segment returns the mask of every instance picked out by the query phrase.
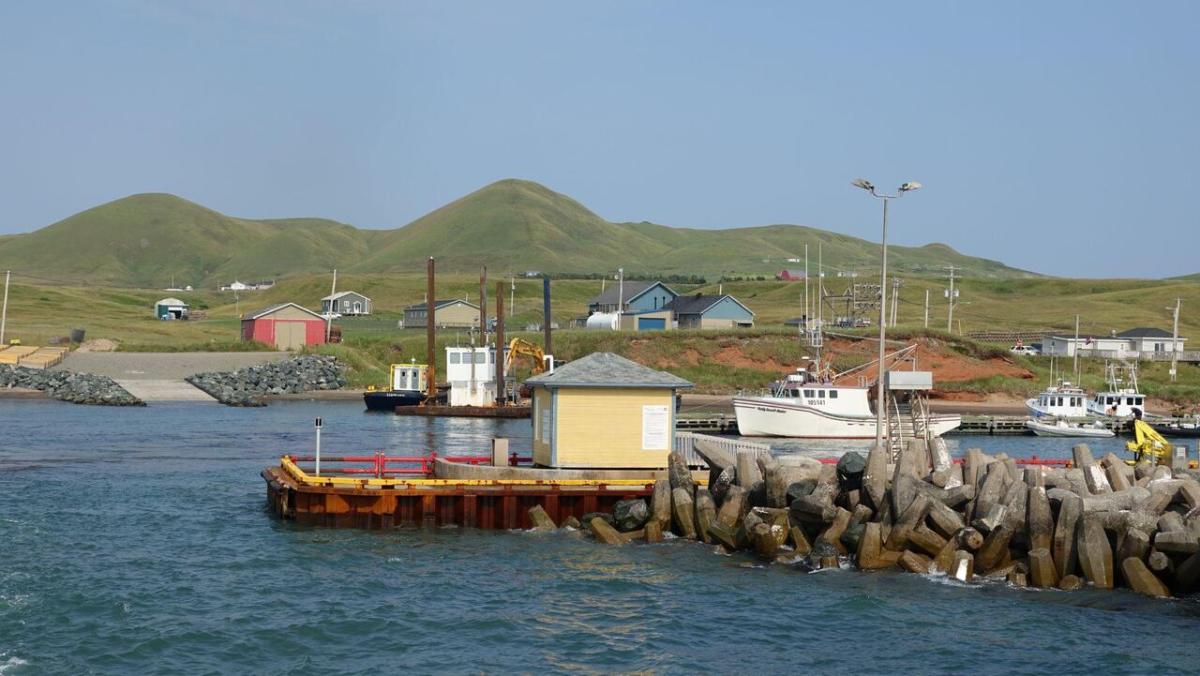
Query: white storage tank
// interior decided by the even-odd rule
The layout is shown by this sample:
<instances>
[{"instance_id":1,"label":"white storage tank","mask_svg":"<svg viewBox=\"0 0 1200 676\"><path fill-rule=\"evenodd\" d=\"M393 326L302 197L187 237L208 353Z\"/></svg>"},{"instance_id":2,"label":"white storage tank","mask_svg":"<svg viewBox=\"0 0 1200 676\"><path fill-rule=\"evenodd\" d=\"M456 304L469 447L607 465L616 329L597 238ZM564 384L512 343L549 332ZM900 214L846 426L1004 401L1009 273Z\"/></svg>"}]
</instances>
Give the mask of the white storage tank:
<instances>
[{"instance_id":1,"label":"white storage tank","mask_svg":"<svg viewBox=\"0 0 1200 676\"><path fill-rule=\"evenodd\" d=\"M586 329L609 330L617 330L619 326L619 321L620 317L619 313L607 313L595 312L587 318L586 325Z\"/></svg>"}]
</instances>

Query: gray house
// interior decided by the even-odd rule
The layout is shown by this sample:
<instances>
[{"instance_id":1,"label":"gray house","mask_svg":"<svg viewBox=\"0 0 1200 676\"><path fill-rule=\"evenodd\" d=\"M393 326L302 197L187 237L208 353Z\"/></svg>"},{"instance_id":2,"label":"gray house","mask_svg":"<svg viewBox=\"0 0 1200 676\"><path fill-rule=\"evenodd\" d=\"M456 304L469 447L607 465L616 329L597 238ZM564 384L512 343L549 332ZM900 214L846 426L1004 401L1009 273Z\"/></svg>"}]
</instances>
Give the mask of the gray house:
<instances>
[{"instance_id":1,"label":"gray house","mask_svg":"<svg viewBox=\"0 0 1200 676\"><path fill-rule=\"evenodd\" d=\"M750 328L754 326L754 313L739 301L730 295L706 295L697 294L689 296L678 296L665 307L674 313L677 329L707 329Z\"/></svg>"},{"instance_id":2,"label":"gray house","mask_svg":"<svg viewBox=\"0 0 1200 676\"><path fill-rule=\"evenodd\" d=\"M337 313L345 316L366 315L371 315L371 299L359 293L352 291L345 291L321 298L321 309L323 314Z\"/></svg>"},{"instance_id":3,"label":"gray house","mask_svg":"<svg viewBox=\"0 0 1200 676\"><path fill-rule=\"evenodd\" d=\"M467 329L479 327L479 306L463 299L437 299L434 304L434 328L452 328ZM426 328L428 312L425 302L404 307L403 328Z\"/></svg>"},{"instance_id":4,"label":"gray house","mask_svg":"<svg viewBox=\"0 0 1200 676\"><path fill-rule=\"evenodd\" d=\"M659 281L624 281L606 286L605 290L590 300L588 306L588 314L603 312L607 313L620 312L636 313L660 310L677 297L677 293Z\"/></svg>"}]
</instances>

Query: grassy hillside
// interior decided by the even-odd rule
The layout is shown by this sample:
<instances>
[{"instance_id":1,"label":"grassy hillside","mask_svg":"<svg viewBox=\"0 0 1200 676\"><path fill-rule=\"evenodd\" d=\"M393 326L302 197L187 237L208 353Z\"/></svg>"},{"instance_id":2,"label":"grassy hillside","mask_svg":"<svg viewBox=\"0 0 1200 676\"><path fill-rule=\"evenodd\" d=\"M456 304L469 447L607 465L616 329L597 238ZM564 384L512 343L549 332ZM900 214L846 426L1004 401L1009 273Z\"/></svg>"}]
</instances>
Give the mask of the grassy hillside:
<instances>
[{"instance_id":1,"label":"grassy hillside","mask_svg":"<svg viewBox=\"0 0 1200 676\"><path fill-rule=\"evenodd\" d=\"M179 286L212 287L232 281L306 275L336 269L364 273L418 272L429 255L438 258L441 270L467 272L486 264L497 272L607 273L622 267L629 273L719 276L770 276L783 267L801 267L785 260L801 256L807 243L814 270L819 242L829 268L870 268L878 258L877 244L808 227L785 225L719 230L681 229L646 223L610 223L574 200L535 183L510 179L494 183L436 210L397 230L363 230L325 219L285 219L253 220L231 217L169 194L135 195L90 209L29 234L0 238L0 266L44 278L140 287L166 287L173 278ZM946 265L958 266L964 275L982 278L1026 277L1030 274L936 244L922 247L892 247L889 254L896 270L915 272L942 270Z\"/></svg>"},{"instance_id":2,"label":"grassy hillside","mask_svg":"<svg viewBox=\"0 0 1200 676\"><path fill-rule=\"evenodd\" d=\"M10 296L7 336L20 338L27 344L42 344L77 327L87 329L87 337L120 340L124 350L226 350L237 346L238 313L289 300L314 308L329 291L330 275L298 277L284 280L268 291L234 294L211 291L172 293L162 291L36 284L16 274ZM1075 312L1080 312L1083 332L1100 333L1142 325L1168 327L1174 298L1183 298L1180 334L1200 344L1200 282L1084 281L1037 279L1033 280L973 280L965 283L956 317L964 330L1073 328ZM675 369L712 392L759 385L805 351L781 324L784 319L801 314L804 284L772 282L713 283L702 287L674 286L680 292L723 290L736 295L757 313L757 331L712 337L719 340L753 339L749 363L712 364L708 356L722 347L690 332L626 334L564 330L556 334L556 352L567 358L597 349L612 350ZM424 299L424 278L415 274L359 275L339 275L339 289L361 291L374 299L377 313L370 317L341 319L346 344L322 349L338 354L355 365L355 383L366 384L381 379L390 360L424 359L424 332L395 328L404 306ZM894 336L922 337L924 289L931 289L931 329L945 329L946 306L941 293L942 279L906 278ZM1049 359L1015 360L1037 374L1034 380L992 375L957 382L946 391L1025 394L1049 381ZM1182 401L1200 399L1200 367L1183 365L1179 384L1167 384L1164 364L1145 365L1145 392ZM552 286L554 319L562 325L583 313L588 299L600 290L600 280L556 280ZM510 335L541 318L541 280L515 279L515 312L505 320ZM152 316L154 300L176 294L207 315L205 320L162 322ZM477 275L439 274L438 296L478 299ZM445 331L438 334L442 343L468 343L467 332ZM991 352L964 342L966 354L986 357ZM1101 363L1088 365L1088 384L1101 376ZM488 282L489 309L494 308L495 277ZM509 309L509 282L504 280L505 302Z\"/></svg>"},{"instance_id":3,"label":"grassy hillside","mask_svg":"<svg viewBox=\"0 0 1200 676\"><path fill-rule=\"evenodd\" d=\"M171 194L139 194L92 208L34 232L0 241L0 266L50 278L110 282L130 286L165 287L174 279L178 285L212 285L219 281L268 278L297 272L332 268L360 258L372 247L378 233L360 231L350 226L323 219L248 220L229 217Z\"/></svg>"},{"instance_id":4,"label":"grassy hillside","mask_svg":"<svg viewBox=\"0 0 1200 676\"><path fill-rule=\"evenodd\" d=\"M182 292L41 284L17 273L13 278L8 321L9 333L34 342L67 333L75 325L89 328L89 334L136 342L180 343L211 339L230 340L237 314L279 302L293 301L315 309L330 289L330 274L285 278L270 290L235 294L209 290ZM1138 326L1156 326L1170 330L1171 310L1177 297L1182 299L1180 330L1195 350L1200 347L1200 282L1121 280L1065 280L1044 278L1025 280L969 280L960 283L961 294L955 316L955 332L1014 329L1074 331L1074 315L1079 312L1082 333L1106 333ZM358 322L392 332L404 306L424 301L425 283L423 275L411 273L365 274L339 274L338 290L356 290L373 298L377 315L371 319L344 320L350 332ZM755 312L758 326L776 326L803 313L803 283L745 281L671 286L680 293L732 293ZM942 292L945 279L905 276L897 316L899 328L920 328L924 322L924 290L930 290L930 328L946 329L947 307ZM489 314L494 314L496 282L504 283L507 320L510 327L540 322L542 285L540 279L515 278L515 313L511 316L509 277L498 279L494 272L488 283ZM586 301L601 290L601 280L555 280L552 284L552 315L561 326L586 312ZM178 296L207 313L206 321L160 322L152 316L152 302L167 295ZM478 274L438 273L438 297L462 297L478 302ZM835 278L826 282L830 293L843 290Z\"/></svg>"}]
</instances>

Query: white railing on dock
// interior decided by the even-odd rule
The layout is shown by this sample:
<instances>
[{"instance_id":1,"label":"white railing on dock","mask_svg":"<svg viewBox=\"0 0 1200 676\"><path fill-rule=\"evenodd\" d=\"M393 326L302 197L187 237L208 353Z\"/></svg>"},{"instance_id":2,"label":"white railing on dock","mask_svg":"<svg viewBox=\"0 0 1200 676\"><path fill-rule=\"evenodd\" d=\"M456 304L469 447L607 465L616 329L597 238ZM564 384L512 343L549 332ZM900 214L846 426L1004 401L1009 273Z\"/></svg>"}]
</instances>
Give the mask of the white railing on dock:
<instances>
[{"instance_id":1,"label":"white railing on dock","mask_svg":"<svg viewBox=\"0 0 1200 676\"><path fill-rule=\"evenodd\" d=\"M754 452L766 455L770 455L770 448L767 444L726 437L722 437L686 431L677 431L675 435L674 450L682 455L689 466L698 467L707 467L707 463L703 459L695 450L695 440L703 440L713 444L735 455L739 452Z\"/></svg>"}]
</instances>

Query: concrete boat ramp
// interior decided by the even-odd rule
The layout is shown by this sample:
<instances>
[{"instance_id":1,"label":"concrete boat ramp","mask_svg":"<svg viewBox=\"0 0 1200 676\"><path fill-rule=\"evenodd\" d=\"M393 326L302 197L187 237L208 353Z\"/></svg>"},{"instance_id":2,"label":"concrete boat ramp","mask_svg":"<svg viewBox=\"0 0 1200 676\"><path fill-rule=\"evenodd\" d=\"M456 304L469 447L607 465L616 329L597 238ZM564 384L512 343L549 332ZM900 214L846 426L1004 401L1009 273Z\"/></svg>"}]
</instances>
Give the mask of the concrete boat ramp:
<instances>
[{"instance_id":1,"label":"concrete boat ramp","mask_svg":"<svg viewBox=\"0 0 1200 676\"><path fill-rule=\"evenodd\" d=\"M231 371L262 363L286 359L290 354L278 352L186 353L76 352L70 354L65 361L53 369L89 373L108 376L137 398L148 404L172 402L217 402L214 398L183 379L196 373L212 371Z\"/></svg>"}]
</instances>

